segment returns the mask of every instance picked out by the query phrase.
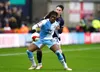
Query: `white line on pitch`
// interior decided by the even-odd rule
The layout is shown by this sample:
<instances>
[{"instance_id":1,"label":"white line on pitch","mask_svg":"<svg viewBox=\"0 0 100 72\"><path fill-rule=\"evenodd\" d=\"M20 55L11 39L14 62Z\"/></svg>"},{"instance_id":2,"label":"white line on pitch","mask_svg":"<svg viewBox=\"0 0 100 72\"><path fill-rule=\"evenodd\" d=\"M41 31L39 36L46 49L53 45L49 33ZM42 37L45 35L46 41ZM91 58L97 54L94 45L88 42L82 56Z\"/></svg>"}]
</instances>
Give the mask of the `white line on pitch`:
<instances>
[{"instance_id":1,"label":"white line on pitch","mask_svg":"<svg viewBox=\"0 0 100 72\"><path fill-rule=\"evenodd\" d=\"M81 48L77 49L79 48L75 49L77 48L71 49L63 49L64 52L77 51L82 51L91 50L95 50L100 49L99 47L94 47L96 48ZM27 53L10 53L8 54L0 54L0 56L12 56L21 55L25 55ZM48 53L53 52L49 50L45 50L47 51L43 51L43 53Z\"/></svg>"}]
</instances>

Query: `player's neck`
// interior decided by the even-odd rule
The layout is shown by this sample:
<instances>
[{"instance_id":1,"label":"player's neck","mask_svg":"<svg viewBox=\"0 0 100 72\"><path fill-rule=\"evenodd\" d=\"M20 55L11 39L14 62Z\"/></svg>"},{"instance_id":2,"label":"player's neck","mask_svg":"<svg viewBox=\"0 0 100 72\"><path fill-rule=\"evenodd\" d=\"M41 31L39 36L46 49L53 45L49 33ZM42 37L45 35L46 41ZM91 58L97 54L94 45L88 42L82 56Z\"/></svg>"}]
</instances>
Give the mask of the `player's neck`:
<instances>
[{"instance_id":1,"label":"player's neck","mask_svg":"<svg viewBox=\"0 0 100 72\"><path fill-rule=\"evenodd\" d=\"M54 22L51 22L52 25Z\"/></svg>"},{"instance_id":2,"label":"player's neck","mask_svg":"<svg viewBox=\"0 0 100 72\"><path fill-rule=\"evenodd\" d=\"M56 16L59 18L61 15Z\"/></svg>"}]
</instances>

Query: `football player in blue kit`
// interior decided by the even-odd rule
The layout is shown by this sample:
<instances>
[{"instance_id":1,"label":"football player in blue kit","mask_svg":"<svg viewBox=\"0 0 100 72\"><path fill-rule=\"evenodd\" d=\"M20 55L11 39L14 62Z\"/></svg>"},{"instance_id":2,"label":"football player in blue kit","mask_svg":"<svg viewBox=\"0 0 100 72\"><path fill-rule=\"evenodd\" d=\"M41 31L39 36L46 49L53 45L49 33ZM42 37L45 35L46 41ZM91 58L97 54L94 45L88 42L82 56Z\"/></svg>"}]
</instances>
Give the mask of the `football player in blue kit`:
<instances>
[{"instance_id":1,"label":"football player in blue kit","mask_svg":"<svg viewBox=\"0 0 100 72\"><path fill-rule=\"evenodd\" d=\"M50 13L50 17L41 21L33 26L34 31L37 27L40 27L41 31L40 29L40 37L38 41L37 39L37 41L30 44L27 49L27 53L28 57L32 64L31 68L28 69L31 69L32 67L36 67L36 64L34 58L34 53L33 55L34 51L35 51L40 48L41 48L41 46L45 45L49 46L47 47L51 49L49 50L52 50L57 56L64 68L65 69L67 70L68 66L67 68L66 62L65 62L60 50L59 46L57 45L55 41L53 41L53 39L52 35L53 35L55 30L58 29L59 29L59 24L56 20L56 19L58 15L58 13L54 11L51 11Z\"/></svg>"},{"instance_id":2,"label":"football player in blue kit","mask_svg":"<svg viewBox=\"0 0 100 72\"><path fill-rule=\"evenodd\" d=\"M60 29L56 30L55 31L53 35L53 38L54 40L59 46L61 49L60 44L60 39L59 34L63 33L62 32L63 27L64 25L64 21L61 15L64 9L63 5L57 5L55 10L58 14L57 18L56 19L57 22L59 23ZM37 51L37 56L38 64L36 68L37 69L43 68L42 67L42 51L43 50L39 49ZM49 13L43 18L46 19L50 17L50 13ZM66 59L64 54L60 48L60 50L61 52L66 63ZM69 70L73 70L71 68L67 68Z\"/></svg>"}]
</instances>

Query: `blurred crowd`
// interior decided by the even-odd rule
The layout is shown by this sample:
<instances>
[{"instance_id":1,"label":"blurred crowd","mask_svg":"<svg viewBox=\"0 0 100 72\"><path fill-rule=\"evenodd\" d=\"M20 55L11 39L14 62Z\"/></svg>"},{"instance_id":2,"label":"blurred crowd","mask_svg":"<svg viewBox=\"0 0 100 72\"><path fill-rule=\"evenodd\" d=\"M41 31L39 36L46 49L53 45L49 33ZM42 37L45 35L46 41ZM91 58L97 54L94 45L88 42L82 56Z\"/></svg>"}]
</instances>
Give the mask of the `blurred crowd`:
<instances>
[{"instance_id":1,"label":"blurred crowd","mask_svg":"<svg viewBox=\"0 0 100 72\"><path fill-rule=\"evenodd\" d=\"M30 31L31 29L27 26L28 22L27 24L24 14L23 16L23 10L20 8L15 7L17 6L11 6L10 2L8 1L4 2L0 2L0 33L28 33L32 31ZM92 14L84 15L82 19L81 19L79 24L76 26L75 31L76 32L100 32L100 12L98 12L98 17L94 17L94 15ZM71 32L69 28L65 26L63 29L63 32L66 33Z\"/></svg>"},{"instance_id":2,"label":"blurred crowd","mask_svg":"<svg viewBox=\"0 0 100 72\"><path fill-rule=\"evenodd\" d=\"M29 31L27 24L25 21L25 16L24 18L23 12L21 8L17 8L16 6L11 7L10 2L8 1L4 2L0 2L0 33L28 33Z\"/></svg>"},{"instance_id":3,"label":"blurred crowd","mask_svg":"<svg viewBox=\"0 0 100 72\"><path fill-rule=\"evenodd\" d=\"M80 24L76 26L76 31L79 32L100 32L100 15L99 17L100 12L98 12L98 16L96 17L95 18L93 14L85 15L84 16L80 21Z\"/></svg>"}]
</instances>

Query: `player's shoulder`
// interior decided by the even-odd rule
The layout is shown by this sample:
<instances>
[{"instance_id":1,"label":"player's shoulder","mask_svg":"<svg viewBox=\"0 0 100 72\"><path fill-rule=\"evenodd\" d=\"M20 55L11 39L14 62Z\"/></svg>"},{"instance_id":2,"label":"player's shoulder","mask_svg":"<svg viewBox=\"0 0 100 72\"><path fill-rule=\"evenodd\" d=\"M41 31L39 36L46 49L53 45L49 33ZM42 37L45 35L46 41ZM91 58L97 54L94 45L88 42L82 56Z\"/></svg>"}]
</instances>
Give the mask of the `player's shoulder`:
<instances>
[{"instance_id":1,"label":"player's shoulder","mask_svg":"<svg viewBox=\"0 0 100 72\"><path fill-rule=\"evenodd\" d=\"M60 21L64 21L64 20L61 15L59 18Z\"/></svg>"},{"instance_id":2,"label":"player's shoulder","mask_svg":"<svg viewBox=\"0 0 100 72\"><path fill-rule=\"evenodd\" d=\"M61 24L59 25L64 25L64 19L61 17L60 17L56 20Z\"/></svg>"},{"instance_id":3,"label":"player's shoulder","mask_svg":"<svg viewBox=\"0 0 100 72\"><path fill-rule=\"evenodd\" d=\"M49 21L49 19L45 19L41 21L43 24L44 24Z\"/></svg>"}]
</instances>

